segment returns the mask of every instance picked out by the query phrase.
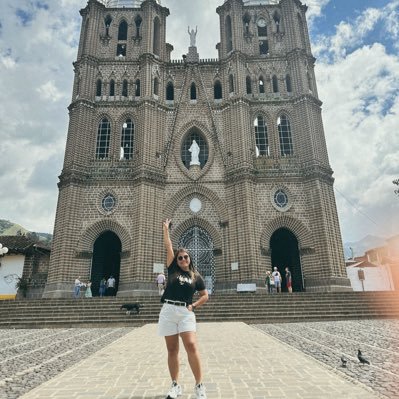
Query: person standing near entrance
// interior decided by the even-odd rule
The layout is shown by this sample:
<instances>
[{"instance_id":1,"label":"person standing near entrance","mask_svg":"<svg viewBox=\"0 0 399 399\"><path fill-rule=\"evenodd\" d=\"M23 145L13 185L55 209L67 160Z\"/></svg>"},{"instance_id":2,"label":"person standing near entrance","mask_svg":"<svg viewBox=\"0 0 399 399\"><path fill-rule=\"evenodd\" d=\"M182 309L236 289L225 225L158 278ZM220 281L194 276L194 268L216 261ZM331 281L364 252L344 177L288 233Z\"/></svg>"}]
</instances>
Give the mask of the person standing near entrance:
<instances>
[{"instance_id":1,"label":"person standing near entrance","mask_svg":"<svg viewBox=\"0 0 399 399\"><path fill-rule=\"evenodd\" d=\"M115 279L112 275L108 278L107 283L107 295L110 296L115 296Z\"/></svg>"},{"instance_id":2,"label":"person standing near entrance","mask_svg":"<svg viewBox=\"0 0 399 399\"><path fill-rule=\"evenodd\" d=\"M266 285L268 294L271 294L272 293L271 282L271 272L269 271L266 272L265 285Z\"/></svg>"},{"instance_id":3,"label":"person standing near entrance","mask_svg":"<svg viewBox=\"0 0 399 399\"><path fill-rule=\"evenodd\" d=\"M157 288L158 286L159 295L162 296L164 292L165 284L166 279L164 274L163 273L159 273L156 279Z\"/></svg>"},{"instance_id":4,"label":"person standing near entrance","mask_svg":"<svg viewBox=\"0 0 399 399\"><path fill-rule=\"evenodd\" d=\"M80 276L76 278L74 284L74 297L76 298L80 298L80 291L82 284L81 280L80 282L81 277Z\"/></svg>"},{"instance_id":5,"label":"person standing near entrance","mask_svg":"<svg viewBox=\"0 0 399 399\"><path fill-rule=\"evenodd\" d=\"M92 284L90 280L86 283L86 287L85 296L86 298L90 298L92 297L92 293L91 288Z\"/></svg>"},{"instance_id":6,"label":"person standing near entrance","mask_svg":"<svg viewBox=\"0 0 399 399\"><path fill-rule=\"evenodd\" d=\"M291 293L292 293L292 279L291 272L290 272L288 267L285 268L286 276L285 274L286 279L286 283L288 292Z\"/></svg>"},{"instance_id":7,"label":"person standing near entrance","mask_svg":"<svg viewBox=\"0 0 399 399\"><path fill-rule=\"evenodd\" d=\"M105 278L106 277L103 277L100 282L99 291L99 296L102 297L105 295L107 282Z\"/></svg>"},{"instance_id":8,"label":"person standing near entrance","mask_svg":"<svg viewBox=\"0 0 399 399\"><path fill-rule=\"evenodd\" d=\"M163 238L167 256L168 280L165 291L161 298L163 305L159 316L158 329L159 336L164 336L168 354L168 366L172 384L166 398L174 399L182 394L182 389L178 382L179 374L179 335L182 339L188 358L189 364L195 379L195 399L206 399L206 392L202 380L202 369L196 335L196 321L194 310L207 302L208 295L203 278L195 269L191 257L186 249L181 248L174 254L172 243L169 234L170 219L166 219L163 223ZM193 295L198 290L199 298L193 302Z\"/></svg>"},{"instance_id":9,"label":"person standing near entrance","mask_svg":"<svg viewBox=\"0 0 399 399\"><path fill-rule=\"evenodd\" d=\"M274 267L274 270L272 274L274 281L275 288L278 293L281 293L281 275L278 270L277 267Z\"/></svg>"}]
</instances>

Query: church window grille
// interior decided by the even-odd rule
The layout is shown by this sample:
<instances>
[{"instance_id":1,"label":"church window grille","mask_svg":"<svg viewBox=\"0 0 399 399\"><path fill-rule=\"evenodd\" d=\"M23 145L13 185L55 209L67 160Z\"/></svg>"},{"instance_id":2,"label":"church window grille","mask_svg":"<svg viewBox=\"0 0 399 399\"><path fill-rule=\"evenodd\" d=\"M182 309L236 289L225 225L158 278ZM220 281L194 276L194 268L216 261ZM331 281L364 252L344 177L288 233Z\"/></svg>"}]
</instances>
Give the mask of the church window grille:
<instances>
[{"instance_id":1,"label":"church window grille","mask_svg":"<svg viewBox=\"0 0 399 399\"><path fill-rule=\"evenodd\" d=\"M108 158L110 142L111 128L110 123L107 118L103 118L99 124L97 136L96 153L96 159L104 159Z\"/></svg>"},{"instance_id":2,"label":"church window grille","mask_svg":"<svg viewBox=\"0 0 399 399\"><path fill-rule=\"evenodd\" d=\"M96 85L96 96L98 96L98 97L102 95L102 83L101 79L98 79Z\"/></svg>"},{"instance_id":3,"label":"church window grille","mask_svg":"<svg viewBox=\"0 0 399 399\"><path fill-rule=\"evenodd\" d=\"M276 191L274 195L274 201L275 205L279 208L285 208L288 204L289 200L287 194L281 189L280 189Z\"/></svg>"},{"instance_id":4,"label":"church window grille","mask_svg":"<svg viewBox=\"0 0 399 399\"><path fill-rule=\"evenodd\" d=\"M264 116L258 115L255 120L254 122L255 134L255 140L257 151L255 152L259 155L268 156L270 155L269 151L269 147L267 131L267 126L263 117Z\"/></svg>"},{"instance_id":5,"label":"church window grille","mask_svg":"<svg viewBox=\"0 0 399 399\"><path fill-rule=\"evenodd\" d=\"M264 94L265 92L265 88L264 81L263 77L260 77L259 80L259 92L260 94Z\"/></svg>"},{"instance_id":6,"label":"church window grille","mask_svg":"<svg viewBox=\"0 0 399 399\"><path fill-rule=\"evenodd\" d=\"M227 51L228 52L232 51L233 47L232 36L232 27L231 18L229 15L226 17L225 24L226 43L226 47Z\"/></svg>"},{"instance_id":7,"label":"church window grille","mask_svg":"<svg viewBox=\"0 0 399 399\"><path fill-rule=\"evenodd\" d=\"M109 96L115 96L115 81L113 80L110 81Z\"/></svg>"},{"instance_id":8,"label":"church window grille","mask_svg":"<svg viewBox=\"0 0 399 399\"><path fill-rule=\"evenodd\" d=\"M217 100L222 99L222 86L219 80L217 80L214 84L214 99Z\"/></svg>"},{"instance_id":9,"label":"church window grille","mask_svg":"<svg viewBox=\"0 0 399 399\"><path fill-rule=\"evenodd\" d=\"M102 200L102 207L106 212L110 212L114 209L116 205L116 201L115 197L111 194L109 192Z\"/></svg>"},{"instance_id":10,"label":"church window grille","mask_svg":"<svg viewBox=\"0 0 399 399\"><path fill-rule=\"evenodd\" d=\"M153 25L153 53L156 55L160 55L160 21L158 17L157 16L154 20Z\"/></svg>"},{"instance_id":11,"label":"church window grille","mask_svg":"<svg viewBox=\"0 0 399 399\"><path fill-rule=\"evenodd\" d=\"M141 89L140 81L138 78L135 83L135 97L140 97Z\"/></svg>"},{"instance_id":12,"label":"church window grille","mask_svg":"<svg viewBox=\"0 0 399 399\"><path fill-rule=\"evenodd\" d=\"M195 83L193 82L190 87L190 99L192 100L196 100L197 98L197 91Z\"/></svg>"},{"instance_id":13,"label":"church window grille","mask_svg":"<svg viewBox=\"0 0 399 399\"><path fill-rule=\"evenodd\" d=\"M288 93L291 93L292 91L292 83L291 78L289 74L287 74L286 77L286 89Z\"/></svg>"},{"instance_id":14,"label":"church window grille","mask_svg":"<svg viewBox=\"0 0 399 399\"><path fill-rule=\"evenodd\" d=\"M166 89L166 100L169 101L173 101L174 99L174 87L172 82L168 82Z\"/></svg>"},{"instance_id":15,"label":"church window grille","mask_svg":"<svg viewBox=\"0 0 399 399\"><path fill-rule=\"evenodd\" d=\"M119 158L129 160L133 158L134 133L134 125L131 119L127 119L123 124L122 126L121 149L121 157Z\"/></svg>"},{"instance_id":16,"label":"church window grille","mask_svg":"<svg viewBox=\"0 0 399 399\"><path fill-rule=\"evenodd\" d=\"M234 80L233 75L229 75L229 93L234 93Z\"/></svg>"},{"instance_id":17,"label":"church window grille","mask_svg":"<svg viewBox=\"0 0 399 399\"><path fill-rule=\"evenodd\" d=\"M196 130L192 130L186 137L182 145L181 154L181 158L183 163L187 169L190 169L191 155L189 151L194 139L195 140L200 149L198 159L200 163L200 167L203 168L208 160L209 153L208 146L206 141L200 132Z\"/></svg>"},{"instance_id":18,"label":"church window grille","mask_svg":"<svg viewBox=\"0 0 399 399\"><path fill-rule=\"evenodd\" d=\"M281 156L293 155L293 147L291 129L290 122L287 116L283 114L279 117L277 121L279 136L280 148L280 152Z\"/></svg>"},{"instance_id":19,"label":"church window grille","mask_svg":"<svg viewBox=\"0 0 399 399\"><path fill-rule=\"evenodd\" d=\"M250 76L247 76L246 79L246 93L248 94L252 94L252 84Z\"/></svg>"},{"instance_id":20,"label":"church window grille","mask_svg":"<svg viewBox=\"0 0 399 399\"><path fill-rule=\"evenodd\" d=\"M128 82L125 78L125 80L123 80L122 89L122 96L124 97L128 97Z\"/></svg>"},{"instance_id":21,"label":"church window grille","mask_svg":"<svg viewBox=\"0 0 399 399\"><path fill-rule=\"evenodd\" d=\"M187 249L196 268L204 280L208 293L212 293L213 291L215 280L214 246L212 238L206 230L198 226L193 226L184 233L180 238L179 243L179 247Z\"/></svg>"},{"instance_id":22,"label":"church window grille","mask_svg":"<svg viewBox=\"0 0 399 399\"><path fill-rule=\"evenodd\" d=\"M279 92L278 81L278 80L276 75L273 75L272 80L273 93L277 93Z\"/></svg>"}]
</instances>

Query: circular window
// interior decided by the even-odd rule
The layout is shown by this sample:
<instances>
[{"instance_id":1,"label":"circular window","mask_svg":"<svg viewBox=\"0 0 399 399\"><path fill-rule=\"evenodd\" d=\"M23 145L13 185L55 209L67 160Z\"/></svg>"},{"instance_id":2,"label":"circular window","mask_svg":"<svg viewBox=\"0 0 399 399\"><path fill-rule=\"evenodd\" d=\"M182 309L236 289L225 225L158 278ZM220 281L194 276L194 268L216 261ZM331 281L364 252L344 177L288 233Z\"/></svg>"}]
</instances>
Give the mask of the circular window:
<instances>
[{"instance_id":1,"label":"circular window","mask_svg":"<svg viewBox=\"0 0 399 399\"><path fill-rule=\"evenodd\" d=\"M201 210L202 206L202 202L197 198L193 198L190 202L189 206L191 211L194 213L198 213Z\"/></svg>"},{"instance_id":2,"label":"circular window","mask_svg":"<svg viewBox=\"0 0 399 399\"><path fill-rule=\"evenodd\" d=\"M114 209L116 205L116 201L115 197L111 194L106 194L102 200L102 207L106 212L110 212Z\"/></svg>"},{"instance_id":3,"label":"circular window","mask_svg":"<svg viewBox=\"0 0 399 399\"><path fill-rule=\"evenodd\" d=\"M274 202L278 208L285 208L288 204L288 197L286 193L282 190L280 189L276 191L274 195Z\"/></svg>"}]
</instances>

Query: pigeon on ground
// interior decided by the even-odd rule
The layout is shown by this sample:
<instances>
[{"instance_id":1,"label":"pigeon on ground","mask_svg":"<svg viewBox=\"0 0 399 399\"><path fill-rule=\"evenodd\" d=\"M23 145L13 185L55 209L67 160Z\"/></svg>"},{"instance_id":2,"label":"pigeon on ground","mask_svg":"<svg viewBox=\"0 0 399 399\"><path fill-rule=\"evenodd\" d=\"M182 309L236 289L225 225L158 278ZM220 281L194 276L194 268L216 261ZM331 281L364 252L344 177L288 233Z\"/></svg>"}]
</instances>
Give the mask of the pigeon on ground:
<instances>
[{"instance_id":1,"label":"pigeon on ground","mask_svg":"<svg viewBox=\"0 0 399 399\"><path fill-rule=\"evenodd\" d=\"M342 361L341 367L345 368L347 367L347 363L348 359L343 355L341 357L341 363Z\"/></svg>"},{"instance_id":2,"label":"pigeon on ground","mask_svg":"<svg viewBox=\"0 0 399 399\"><path fill-rule=\"evenodd\" d=\"M359 348L358 350L358 356L357 356L361 364L366 364L370 365L370 363L362 354Z\"/></svg>"}]
</instances>

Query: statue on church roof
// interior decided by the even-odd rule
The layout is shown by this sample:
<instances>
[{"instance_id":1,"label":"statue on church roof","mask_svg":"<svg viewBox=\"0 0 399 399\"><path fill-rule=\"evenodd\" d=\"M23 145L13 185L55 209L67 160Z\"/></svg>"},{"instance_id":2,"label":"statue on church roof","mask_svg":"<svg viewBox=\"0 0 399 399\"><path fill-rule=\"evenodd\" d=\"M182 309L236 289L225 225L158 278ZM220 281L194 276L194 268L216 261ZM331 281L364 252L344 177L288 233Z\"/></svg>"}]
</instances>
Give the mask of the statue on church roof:
<instances>
[{"instance_id":1,"label":"statue on church roof","mask_svg":"<svg viewBox=\"0 0 399 399\"><path fill-rule=\"evenodd\" d=\"M190 45L191 47L195 47L196 45L196 39L197 29L197 25L195 32L192 28L190 32L190 28L188 25L188 33L190 37Z\"/></svg>"}]
</instances>

